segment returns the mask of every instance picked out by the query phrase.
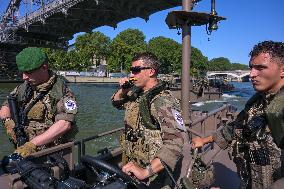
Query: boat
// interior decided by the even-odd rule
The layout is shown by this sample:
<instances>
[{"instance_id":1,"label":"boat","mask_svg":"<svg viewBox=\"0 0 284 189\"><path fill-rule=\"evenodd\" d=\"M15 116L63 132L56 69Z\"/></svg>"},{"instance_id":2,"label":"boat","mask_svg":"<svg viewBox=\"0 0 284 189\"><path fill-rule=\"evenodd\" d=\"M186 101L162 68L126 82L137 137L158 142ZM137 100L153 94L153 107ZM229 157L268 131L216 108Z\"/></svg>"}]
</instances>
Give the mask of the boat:
<instances>
[{"instance_id":1,"label":"boat","mask_svg":"<svg viewBox=\"0 0 284 189\"><path fill-rule=\"evenodd\" d=\"M220 87L216 86L210 85L210 83L204 83L204 78L194 79L196 78L191 78L189 85L189 100L191 104L195 104L193 103L208 101L221 100L223 93L222 89ZM169 88L174 96L179 100L181 100L181 78L179 74L160 74L158 78L163 81L167 82L169 87Z\"/></svg>"},{"instance_id":2,"label":"boat","mask_svg":"<svg viewBox=\"0 0 284 189\"><path fill-rule=\"evenodd\" d=\"M8 155L2 161L0 167L0 184L1 188L14 189L23 189L27 188L36 189L54 189L81 189L85 188L100 189L142 189L146 186L122 172L120 168L122 164L122 151L120 147L110 149L106 147L102 149L95 155L86 154L86 143L94 142L102 137L112 134L123 132L124 128L118 128L110 131L71 142L40 151L25 159L15 154ZM188 24L195 25L202 25L208 22L212 31L216 26L217 22L225 18L217 16L215 12L215 1L213 0L212 11L210 14L204 13L191 12L190 7L192 6L189 0L182 0L183 11L173 11L168 14L166 21L170 28L182 27L183 33L183 48L185 53L183 53L183 62L181 86L181 94L182 114L184 122L191 137L196 136L206 136L219 129L227 122L235 118L236 114L236 109L228 103L215 110L210 112L190 111L189 94L190 89L189 66L190 58L186 55L190 49ZM218 178L218 173L221 179L215 182L215 186L219 186L225 188L238 182L236 174L228 178L224 181L224 175L228 175L225 169L235 172L234 164L229 160L227 154L214 144L209 144L200 150L199 152L195 150L192 155L189 143L184 146L184 154L183 163L181 169L181 177L175 181L177 183L176 188L192 188L194 184L190 173L194 167L194 161L197 153L200 155L205 169L212 166L212 162L217 163L215 178ZM199 170L201 177L205 170ZM199 0L193 1L198 3ZM150 10L151 14L154 11Z\"/></svg>"},{"instance_id":3,"label":"boat","mask_svg":"<svg viewBox=\"0 0 284 189\"><path fill-rule=\"evenodd\" d=\"M227 79L223 78L225 79L221 78L213 78L209 79L209 86L217 88L222 92L231 92L235 90L235 87L231 84L229 83Z\"/></svg>"},{"instance_id":4,"label":"boat","mask_svg":"<svg viewBox=\"0 0 284 189\"><path fill-rule=\"evenodd\" d=\"M37 152L27 159L23 159L13 154L4 158L1 163L0 174L0 186L9 189L23 189L27 188L36 189L61 189L65 188L76 189L86 188L101 189L142 189L147 187L121 171L122 151L120 147L112 149L106 148L99 151L97 155L93 156L86 154L86 143L94 142L102 137L116 133L123 132L124 128L118 128L113 130L73 142L70 142ZM228 121L234 119L235 115L235 110L231 105L227 104L211 112L194 112L192 116L194 118L190 126L189 131L199 136L206 136L220 128ZM211 144L202 149L203 161L208 167L213 161L221 163L228 162L228 158L222 158L216 161L214 158L222 156L227 157L226 153L222 152L218 146ZM185 145L184 160L182 170L182 175L186 175L188 165L191 160L189 146ZM220 171L219 174L225 174L226 172ZM228 183L234 183L230 180L227 180Z\"/></svg>"}]
</instances>

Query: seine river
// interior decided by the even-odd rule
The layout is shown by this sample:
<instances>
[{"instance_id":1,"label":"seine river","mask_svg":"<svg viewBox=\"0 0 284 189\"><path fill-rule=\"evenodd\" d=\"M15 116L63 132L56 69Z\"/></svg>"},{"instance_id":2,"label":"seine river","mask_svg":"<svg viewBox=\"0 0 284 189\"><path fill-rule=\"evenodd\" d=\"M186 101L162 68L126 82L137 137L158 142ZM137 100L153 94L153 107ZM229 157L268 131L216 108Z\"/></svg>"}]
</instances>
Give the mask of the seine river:
<instances>
[{"instance_id":1,"label":"seine river","mask_svg":"<svg viewBox=\"0 0 284 189\"><path fill-rule=\"evenodd\" d=\"M99 133L123 126L123 111L115 109L111 104L110 98L117 88L117 85L113 84L77 84L71 83L70 86L76 96L79 108L79 111L77 115L76 121L79 128L79 132L76 137L77 140L86 137L98 134ZM209 111L219 107L224 103L229 103L235 105L239 110L244 107L244 105L248 98L254 94L253 88L250 83L233 83L235 87L235 91L228 94L224 94L221 100L204 102L195 104L191 107L194 109L204 110ZM86 152L89 153L95 153L99 149L106 147L113 147L118 145L118 137L114 135L99 139L96 143L88 142ZM0 126L0 160L5 155L13 152L13 147L9 141L4 130L1 121ZM6 84L0 83L0 104L2 104L8 94L18 84Z\"/></svg>"}]
</instances>

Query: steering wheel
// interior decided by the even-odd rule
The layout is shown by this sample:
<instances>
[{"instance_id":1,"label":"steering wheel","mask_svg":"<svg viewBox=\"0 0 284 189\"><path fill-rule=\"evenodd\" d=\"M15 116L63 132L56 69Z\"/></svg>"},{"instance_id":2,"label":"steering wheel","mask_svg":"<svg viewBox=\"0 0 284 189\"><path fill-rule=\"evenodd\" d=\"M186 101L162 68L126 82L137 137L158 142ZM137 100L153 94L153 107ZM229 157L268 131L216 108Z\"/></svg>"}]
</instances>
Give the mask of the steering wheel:
<instances>
[{"instance_id":1,"label":"steering wheel","mask_svg":"<svg viewBox=\"0 0 284 189\"><path fill-rule=\"evenodd\" d=\"M83 165L90 166L94 168L97 168L108 173L114 174L118 176L120 178L126 183L130 183L135 185L137 189L143 189L147 187L144 184L140 183L134 179L130 176L125 173L119 168L103 160L87 155L86 155L82 157L81 158L81 162Z\"/></svg>"}]
</instances>

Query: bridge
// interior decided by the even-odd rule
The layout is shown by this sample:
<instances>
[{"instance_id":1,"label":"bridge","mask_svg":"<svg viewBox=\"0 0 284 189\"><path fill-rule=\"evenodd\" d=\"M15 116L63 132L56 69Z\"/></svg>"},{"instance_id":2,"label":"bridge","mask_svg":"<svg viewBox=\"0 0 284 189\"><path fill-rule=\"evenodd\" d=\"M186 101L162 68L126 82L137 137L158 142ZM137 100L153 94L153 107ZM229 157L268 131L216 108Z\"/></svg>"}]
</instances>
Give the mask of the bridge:
<instances>
[{"instance_id":1,"label":"bridge","mask_svg":"<svg viewBox=\"0 0 284 189\"><path fill-rule=\"evenodd\" d=\"M27 46L33 46L59 48L67 48L69 40L73 38L73 34L80 32L90 32L94 29L101 26L110 26L115 28L119 22L132 18L139 17L147 21L150 15L156 12L178 6L181 6L182 2L181 0L100 0L14 0L10 0L6 11L0 21L0 79L5 78L11 79L17 77L18 75L15 63L15 55Z\"/></svg>"},{"instance_id":2,"label":"bridge","mask_svg":"<svg viewBox=\"0 0 284 189\"><path fill-rule=\"evenodd\" d=\"M244 81L248 81L250 72L250 70L237 70L233 71L211 71L207 72L207 77L209 78L213 78L217 77L221 78L225 78L231 81L237 81L239 82Z\"/></svg>"}]
</instances>

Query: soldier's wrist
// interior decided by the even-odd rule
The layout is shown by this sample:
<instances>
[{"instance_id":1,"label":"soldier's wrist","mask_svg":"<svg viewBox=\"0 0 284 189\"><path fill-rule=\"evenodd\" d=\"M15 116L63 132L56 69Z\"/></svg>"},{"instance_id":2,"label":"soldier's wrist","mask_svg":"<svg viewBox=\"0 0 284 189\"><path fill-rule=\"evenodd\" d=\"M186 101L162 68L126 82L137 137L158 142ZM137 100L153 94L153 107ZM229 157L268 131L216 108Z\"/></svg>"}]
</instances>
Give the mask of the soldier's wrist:
<instances>
[{"instance_id":1,"label":"soldier's wrist","mask_svg":"<svg viewBox=\"0 0 284 189\"><path fill-rule=\"evenodd\" d=\"M155 173L152 168L152 165L150 164L146 166L146 169L148 173L148 177L150 177L155 174Z\"/></svg>"}]
</instances>

